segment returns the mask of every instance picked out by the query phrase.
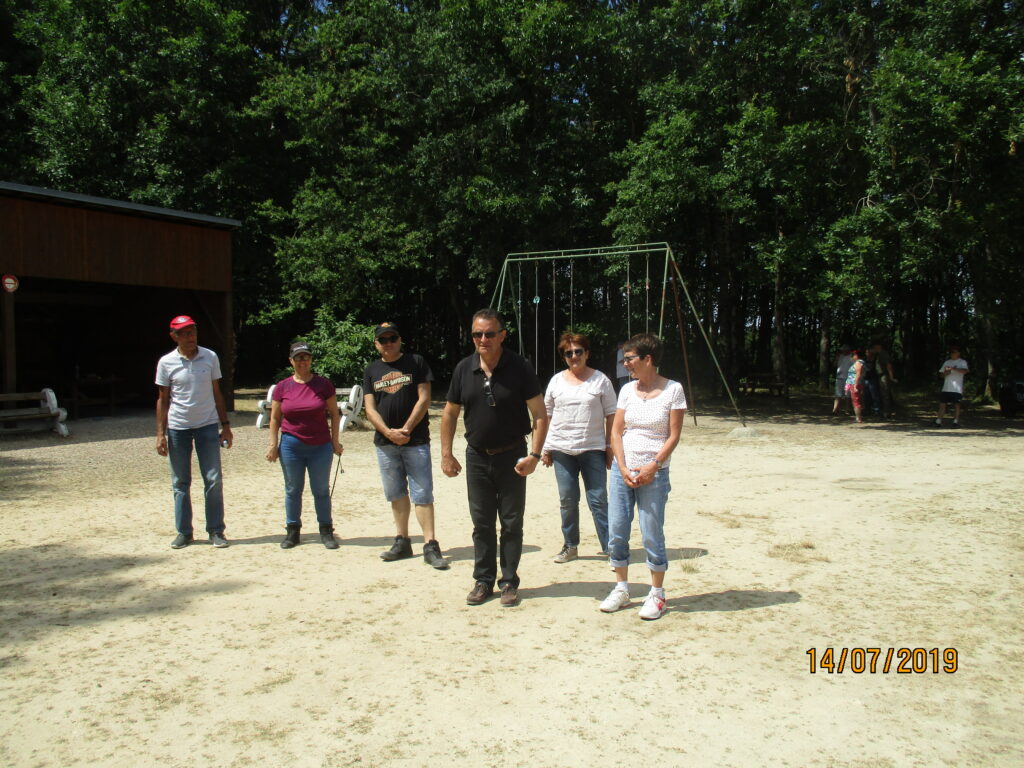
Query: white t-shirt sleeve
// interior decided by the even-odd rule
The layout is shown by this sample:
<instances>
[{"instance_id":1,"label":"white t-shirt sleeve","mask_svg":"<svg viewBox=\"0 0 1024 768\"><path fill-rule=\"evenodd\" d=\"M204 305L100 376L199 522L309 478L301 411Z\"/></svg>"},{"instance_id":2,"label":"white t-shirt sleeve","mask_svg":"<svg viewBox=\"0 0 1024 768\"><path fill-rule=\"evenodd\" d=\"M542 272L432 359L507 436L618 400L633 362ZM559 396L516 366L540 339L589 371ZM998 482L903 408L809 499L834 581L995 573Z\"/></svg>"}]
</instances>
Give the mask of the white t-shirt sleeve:
<instances>
[{"instance_id":1,"label":"white t-shirt sleeve","mask_svg":"<svg viewBox=\"0 0 1024 768\"><path fill-rule=\"evenodd\" d=\"M170 379L162 358L158 362L156 371L155 384L162 387L170 386Z\"/></svg>"},{"instance_id":2,"label":"white t-shirt sleeve","mask_svg":"<svg viewBox=\"0 0 1024 768\"><path fill-rule=\"evenodd\" d=\"M545 392L544 403L548 419L550 420L554 411L555 397L555 389L557 385L557 381L561 374L562 373L556 373L549 381Z\"/></svg>"},{"instance_id":3,"label":"white t-shirt sleeve","mask_svg":"<svg viewBox=\"0 0 1024 768\"><path fill-rule=\"evenodd\" d=\"M605 376L601 382L601 399L603 410L606 416L614 414L617 407L616 398L613 385L609 379Z\"/></svg>"},{"instance_id":4,"label":"white t-shirt sleeve","mask_svg":"<svg viewBox=\"0 0 1024 768\"><path fill-rule=\"evenodd\" d=\"M215 381L221 379L222 375L218 355L211 351L210 353L212 357L212 374L211 378Z\"/></svg>"},{"instance_id":5,"label":"white t-shirt sleeve","mask_svg":"<svg viewBox=\"0 0 1024 768\"><path fill-rule=\"evenodd\" d=\"M687 410L687 403L684 391L681 384L673 381L672 384L672 399L671 410Z\"/></svg>"}]
</instances>

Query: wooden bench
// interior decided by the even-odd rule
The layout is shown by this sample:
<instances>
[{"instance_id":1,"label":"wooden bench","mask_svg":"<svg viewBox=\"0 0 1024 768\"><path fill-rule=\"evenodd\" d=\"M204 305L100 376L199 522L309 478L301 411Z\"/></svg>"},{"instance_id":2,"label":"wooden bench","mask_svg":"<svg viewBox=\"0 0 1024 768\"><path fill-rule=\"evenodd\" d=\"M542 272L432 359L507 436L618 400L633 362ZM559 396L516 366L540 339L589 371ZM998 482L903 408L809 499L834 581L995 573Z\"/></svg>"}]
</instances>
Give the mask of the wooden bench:
<instances>
[{"instance_id":1,"label":"wooden bench","mask_svg":"<svg viewBox=\"0 0 1024 768\"><path fill-rule=\"evenodd\" d=\"M56 396L52 389L46 388L38 392L0 394L0 434L31 431L41 429L51 429L63 437L68 437L70 433L65 421L67 417L67 411L63 408L58 407Z\"/></svg>"},{"instance_id":2,"label":"wooden bench","mask_svg":"<svg viewBox=\"0 0 1024 768\"><path fill-rule=\"evenodd\" d=\"M361 424L359 417L363 404L363 389L359 384L346 388L336 388L336 394L341 415L341 421L339 429L339 434L344 432L347 426L352 423ZM258 402L258 414L256 424L257 428L269 428L269 424L272 405L272 395L276 385L271 385L267 392L266 398Z\"/></svg>"},{"instance_id":3,"label":"wooden bench","mask_svg":"<svg viewBox=\"0 0 1024 768\"><path fill-rule=\"evenodd\" d=\"M751 374L741 379L739 383L739 389L741 394L753 394L758 390L765 390L771 395L783 396L788 395L788 387L786 383L777 381L773 373L761 373Z\"/></svg>"}]
</instances>

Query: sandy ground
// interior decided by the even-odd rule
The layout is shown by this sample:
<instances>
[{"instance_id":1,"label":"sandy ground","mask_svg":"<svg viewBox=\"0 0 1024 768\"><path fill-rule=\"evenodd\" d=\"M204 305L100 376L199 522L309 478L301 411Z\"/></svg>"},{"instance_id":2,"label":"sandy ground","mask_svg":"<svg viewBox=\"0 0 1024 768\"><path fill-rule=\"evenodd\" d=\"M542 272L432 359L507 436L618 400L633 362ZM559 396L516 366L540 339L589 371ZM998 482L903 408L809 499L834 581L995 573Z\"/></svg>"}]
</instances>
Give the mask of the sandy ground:
<instances>
[{"instance_id":1,"label":"sandy ground","mask_svg":"<svg viewBox=\"0 0 1024 768\"><path fill-rule=\"evenodd\" d=\"M175 552L167 462L154 453L150 413L73 422L70 440L44 434L0 439L0 671L0 764L8 766L338 766L369 765L564 766L610 764L741 766L1015 766L1024 764L1024 658L1022 652L1024 428L976 413L960 431L928 429L924 419L859 428L782 407L750 417L757 436L735 437L736 417L703 415L697 428L689 417L673 465L667 534L672 562L666 583L670 610L659 622L643 622L635 615L648 581L643 568L631 569L635 607L607 616L597 610L611 583L586 512L581 560L560 566L550 561L561 545L553 473L542 469L529 481L522 605L468 607L463 598L472 585L472 544L464 481L441 476L433 427L439 540L453 568L437 573L418 559L386 564L377 557L393 537L389 509L382 498L369 432L346 432L344 466L333 500L342 548L327 552L308 523L302 547L284 552L281 470L263 459L268 432L256 430L253 403L239 402L235 447L224 454L229 550L202 543ZM827 647L882 649L875 672L841 672L809 671L811 649L819 660ZM934 673L931 655L915 657L925 673L882 671L888 648L956 649L958 669Z\"/></svg>"}]
</instances>

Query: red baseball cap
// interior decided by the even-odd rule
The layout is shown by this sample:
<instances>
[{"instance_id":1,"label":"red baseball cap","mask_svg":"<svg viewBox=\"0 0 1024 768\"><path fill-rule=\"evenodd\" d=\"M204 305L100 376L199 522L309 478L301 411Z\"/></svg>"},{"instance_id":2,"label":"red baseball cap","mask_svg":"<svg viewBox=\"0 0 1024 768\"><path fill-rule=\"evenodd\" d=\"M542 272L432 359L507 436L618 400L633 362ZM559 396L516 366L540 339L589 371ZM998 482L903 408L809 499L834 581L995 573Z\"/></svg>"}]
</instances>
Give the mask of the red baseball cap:
<instances>
[{"instance_id":1,"label":"red baseball cap","mask_svg":"<svg viewBox=\"0 0 1024 768\"><path fill-rule=\"evenodd\" d=\"M178 330L190 326L195 326L196 322L189 316L185 315L180 315L173 318L170 322L170 328L173 330Z\"/></svg>"}]
</instances>

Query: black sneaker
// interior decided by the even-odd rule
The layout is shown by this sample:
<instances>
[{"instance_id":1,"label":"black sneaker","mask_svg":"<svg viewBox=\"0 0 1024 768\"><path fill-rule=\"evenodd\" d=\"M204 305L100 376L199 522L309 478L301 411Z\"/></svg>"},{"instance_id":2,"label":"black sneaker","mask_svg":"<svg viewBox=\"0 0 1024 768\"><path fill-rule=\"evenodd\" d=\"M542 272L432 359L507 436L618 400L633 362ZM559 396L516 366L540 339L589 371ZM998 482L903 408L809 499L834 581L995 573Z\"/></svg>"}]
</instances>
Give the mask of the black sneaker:
<instances>
[{"instance_id":1,"label":"black sneaker","mask_svg":"<svg viewBox=\"0 0 1024 768\"><path fill-rule=\"evenodd\" d=\"M411 544L410 537L396 536L392 547L387 551L380 553L380 558L385 561L394 561L413 557L414 553Z\"/></svg>"},{"instance_id":2,"label":"black sneaker","mask_svg":"<svg viewBox=\"0 0 1024 768\"><path fill-rule=\"evenodd\" d=\"M209 538L210 544L217 548L225 548L229 546L228 542L224 537L222 532L210 533Z\"/></svg>"},{"instance_id":3,"label":"black sneaker","mask_svg":"<svg viewBox=\"0 0 1024 768\"><path fill-rule=\"evenodd\" d=\"M449 568L449 564L445 558L441 555L439 544L436 540L431 540L424 545L423 554L424 561L435 569L444 570Z\"/></svg>"},{"instance_id":4,"label":"black sneaker","mask_svg":"<svg viewBox=\"0 0 1024 768\"><path fill-rule=\"evenodd\" d=\"M175 549L180 549L187 546L193 542L193 535L187 534L179 533L171 543L171 547Z\"/></svg>"}]
</instances>

